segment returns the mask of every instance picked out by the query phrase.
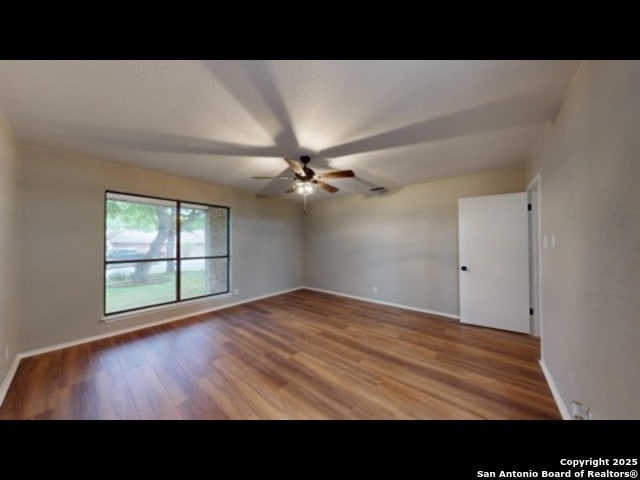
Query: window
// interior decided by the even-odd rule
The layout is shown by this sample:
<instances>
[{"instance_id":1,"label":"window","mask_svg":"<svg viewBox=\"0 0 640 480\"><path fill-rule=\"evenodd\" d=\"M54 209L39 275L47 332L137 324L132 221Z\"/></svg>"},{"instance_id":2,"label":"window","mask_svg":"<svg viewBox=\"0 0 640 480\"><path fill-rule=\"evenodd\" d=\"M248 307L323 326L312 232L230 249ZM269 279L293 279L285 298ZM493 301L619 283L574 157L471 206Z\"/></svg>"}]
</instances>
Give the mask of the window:
<instances>
[{"instance_id":1,"label":"window","mask_svg":"<svg viewBox=\"0 0 640 480\"><path fill-rule=\"evenodd\" d=\"M221 294L229 292L229 208L225 207L110 192L106 192L105 208L105 316L144 308Z\"/></svg>"}]
</instances>

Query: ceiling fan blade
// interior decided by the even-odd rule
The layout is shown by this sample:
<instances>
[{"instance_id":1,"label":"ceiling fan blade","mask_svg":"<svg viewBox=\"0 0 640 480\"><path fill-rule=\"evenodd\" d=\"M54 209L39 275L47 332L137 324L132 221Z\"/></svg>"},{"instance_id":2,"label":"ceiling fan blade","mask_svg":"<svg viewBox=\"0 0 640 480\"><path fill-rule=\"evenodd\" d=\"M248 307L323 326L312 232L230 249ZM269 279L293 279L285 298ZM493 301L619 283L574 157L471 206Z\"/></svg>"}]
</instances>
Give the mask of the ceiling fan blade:
<instances>
[{"instance_id":1,"label":"ceiling fan blade","mask_svg":"<svg viewBox=\"0 0 640 480\"><path fill-rule=\"evenodd\" d=\"M298 175L302 176L306 176L306 174L302 167L302 166L297 160L289 159L285 159L287 158L283 159L288 163L292 170Z\"/></svg>"},{"instance_id":2,"label":"ceiling fan blade","mask_svg":"<svg viewBox=\"0 0 640 480\"><path fill-rule=\"evenodd\" d=\"M330 178L350 178L355 177L355 173L351 170L343 170L341 171L336 171L324 173L319 176L319 178L325 179Z\"/></svg>"},{"instance_id":3,"label":"ceiling fan blade","mask_svg":"<svg viewBox=\"0 0 640 480\"><path fill-rule=\"evenodd\" d=\"M284 176L253 176L252 179L260 179L258 180L265 179L270 179L289 180L293 180L293 178L292 177Z\"/></svg>"},{"instance_id":4,"label":"ceiling fan blade","mask_svg":"<svg viewBox=\"0 0 640 480\"><path fill-rule=\"evenodd\" d=\"M321 181L315 180L313 183L317 184L319 187L326 191L330 193L334 193L338 191L339 189L333 186Z\"/></svg>"}]
</instances>

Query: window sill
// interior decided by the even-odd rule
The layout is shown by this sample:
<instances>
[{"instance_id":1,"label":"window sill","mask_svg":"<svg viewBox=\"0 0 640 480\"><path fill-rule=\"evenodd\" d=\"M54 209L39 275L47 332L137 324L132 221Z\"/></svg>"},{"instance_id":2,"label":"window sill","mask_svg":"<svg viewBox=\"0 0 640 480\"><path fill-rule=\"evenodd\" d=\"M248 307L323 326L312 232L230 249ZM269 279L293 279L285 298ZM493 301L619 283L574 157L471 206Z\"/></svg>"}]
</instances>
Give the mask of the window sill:
<instances>
[{"instance_id":1,"label":"window sill","mask_svg":"<svg viewBox=\"0 0 640 480\"><path fill-rule=\"evenodd\" d=\"M101 318L100 323L110 323L142 317L152 314L162 312L167 312L189 306L210 303L217 300L226 299L233 297L233 294L231 292L198 299L183 301L178 303L167 305L149 307L131 312L127 312L119 314L108 315ZM198 313L195 311L194 315Z\"/></svg>"}]
</instances>

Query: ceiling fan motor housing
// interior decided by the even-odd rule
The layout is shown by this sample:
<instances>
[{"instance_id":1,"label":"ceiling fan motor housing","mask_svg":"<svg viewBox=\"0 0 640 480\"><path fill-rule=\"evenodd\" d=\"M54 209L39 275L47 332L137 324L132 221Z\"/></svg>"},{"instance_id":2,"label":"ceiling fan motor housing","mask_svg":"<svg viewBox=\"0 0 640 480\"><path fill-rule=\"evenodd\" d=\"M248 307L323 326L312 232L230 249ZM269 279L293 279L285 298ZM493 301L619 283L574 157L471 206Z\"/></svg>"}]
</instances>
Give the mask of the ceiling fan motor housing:
<instances>
[{"instance_id":1,"label":"ceiling fan motor housing","mask_svg":"<svg viewBox=\"0 0 640 480\"><path fill-rule=\"evenodd\" d=\"M300 180L307 181L311 181L315 175L315 173L312 169L308 167L308 163L309 163L311 159L310 156L306 155L302 155L301 157L300 155L300 160L303 165L302 168L305 173L306 177L307 178L303 178Z\"/></svg>"}]
</instances>

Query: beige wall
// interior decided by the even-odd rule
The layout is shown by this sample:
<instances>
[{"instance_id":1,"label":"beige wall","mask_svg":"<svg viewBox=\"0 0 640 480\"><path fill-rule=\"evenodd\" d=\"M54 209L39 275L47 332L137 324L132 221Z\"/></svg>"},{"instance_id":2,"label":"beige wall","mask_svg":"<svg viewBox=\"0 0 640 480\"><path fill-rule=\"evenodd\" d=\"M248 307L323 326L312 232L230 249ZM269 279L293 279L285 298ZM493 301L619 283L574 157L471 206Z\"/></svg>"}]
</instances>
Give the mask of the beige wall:
<instances>
[{"instance_id":1,"label":"beige wall","mask_svg":"<svg viewBox=\"0 0 640 480\"><path fill-rule=\"evenodd\" d=\"M593 418L604 419L640 418L640 62L596 61L583 64L571 86L555 122L547 129L528 169L528 178L541 173L541 196L542 234L555 234L556 248L541 249L543 262L542 281L542 328L543 358L567 407L573 399L591 407Z\"/></svg>"},{"instance_id":2,"label":"beige wall","mask_svg":"<svg viewBox=\"0 0 640 480\"><path fill-rule=\"evenodd\" d=\"M355 195L313 203L305 220L305 280L307 286L458 316L458 231L457 198L524 191L524 167L414 185L384 195L367 198L360 195ZM378 286L378 294L373 293L373 286Z\"/></svg>"},{"instance_id":3,"label":"beige wall","mask_svg":"<svg viewBox=\"0 0 640 480\"><path fill-rule=\"evenodd\" d=\"M18 299L19 295L19 270L17 250L18 246L16 231L16 221L17 207L15 170L16 165L14 144L8 124L0 114L0 260L0 388L14 358L19 351L19 333L20 319ZM5 349L9 346L9 358L5 359Z\"/></svg>"},{"instance_id":4,"label":"beige wall","mask_svg":"<svg viewBox=\"0 0 640 480\"><path fill-rule=\"evenodd\" d=\"M24 351L82 338L206 309L299 286L302 282L302 212L299 205L277 200L260 200L246 192L91 159L70 156L39 149L20 147L20 189L22 261L23 270L22 297L24 316L21 333L21 346ZM224 299L217 299L108 324L100 323L103 306L104 193L106 189L231 206L232 288L240 288L240 295Z\"/></svg>"}]
</instances>

